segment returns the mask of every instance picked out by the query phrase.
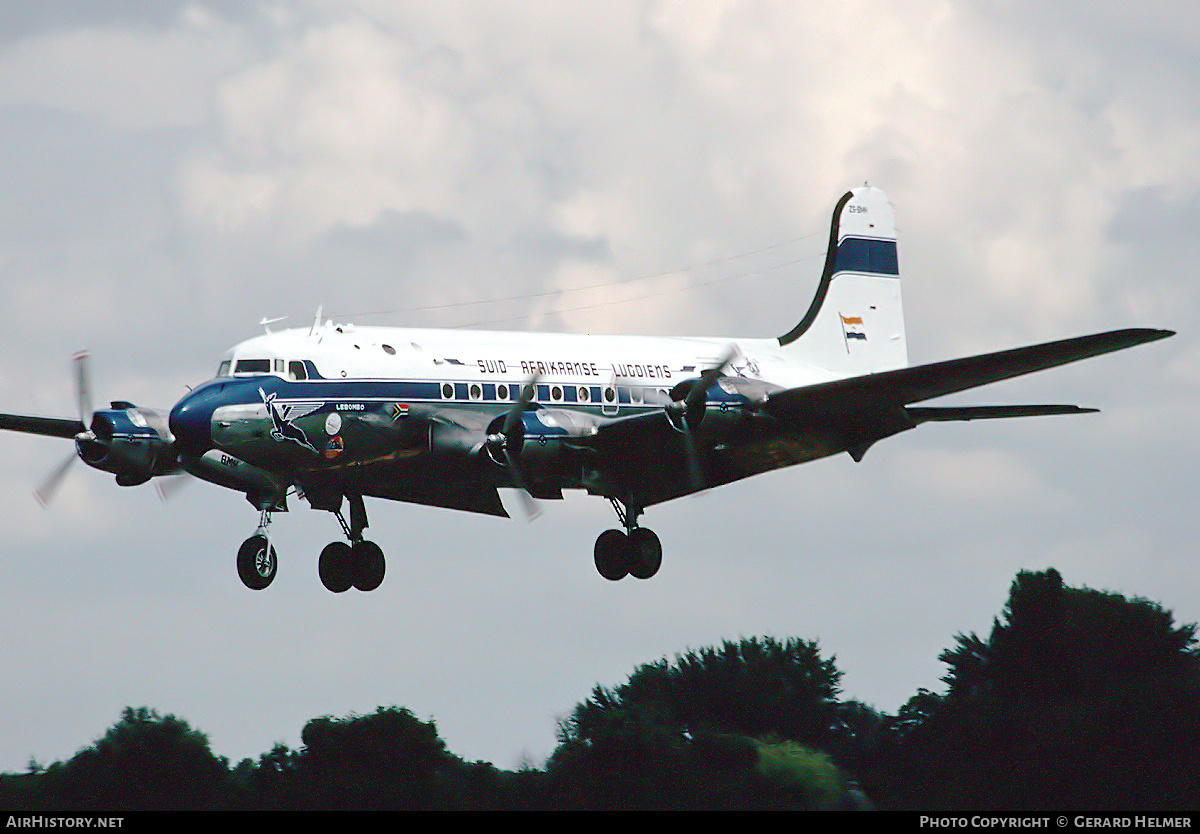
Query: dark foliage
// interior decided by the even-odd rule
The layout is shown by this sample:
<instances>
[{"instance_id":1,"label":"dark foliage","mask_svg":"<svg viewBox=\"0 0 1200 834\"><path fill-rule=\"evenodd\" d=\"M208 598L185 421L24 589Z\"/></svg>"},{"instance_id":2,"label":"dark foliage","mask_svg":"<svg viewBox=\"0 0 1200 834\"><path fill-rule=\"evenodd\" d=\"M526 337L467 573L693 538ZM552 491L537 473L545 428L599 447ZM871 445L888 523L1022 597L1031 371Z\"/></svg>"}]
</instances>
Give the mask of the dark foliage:
<instances>
[{"instance_id":1,"label":"dark foliage","mask_svg":"<svg viewBox=\"0 0 1200 834\"><path fill-rule=\"evenodd\" d=\"M661 725L676 733L734 733L754 737L774 736L815 745L826 744L837 721L840 676L833 659L822 659L816 643L792 638L783 643L769 637L744 639L737 643L727 641L720 647L690 651L670 662L665 659L638 667L626 682L612 690L597 686L589 699L578 705L560 730L560 740L587 740L611 722L613 714L635 714L638 721Z\"/></svg>"},{"instance_id":2,"label":"dark foliage","mask_svg":"<svg viewBox=\"0 0 1200 834\"><path fill-rule=\"evenodd\" d=\"M770 772L763 767L763 748L756 738L819 745L830 741L837 725L839 672L832 661L822 659L815 643L754 638L697 651L638 667L625 683L611 690L598 686L560 727L560 743L547 768L553 793L566 808L636 809L814 807L837 803L809 786L822 768L834 772L828 762L801 761L796 755L778 755L773 758L787 766Z\"/></svg>"},{"instance_id":3,"label":"dark foliage","mask_svg":"<svg viewBox=\"0 0 1200 834\"><path fill-rule=\"evenodd\" d=\"M318 717L305 724L297 752L282 745L233 767L212 753L207 737L173 716L130 707L102 737L67 761L43 768L33 761L25 774L0 774L0 805L15 812L116 811L175 809L348 810L398 809L529 810L554 809L797 809L871 807L967 812L1194 811L1200 790L1200 662L1194 625L1176 626L1170 613L1151 601L1069 586L1055 570L1019 573L987 639L961 633L939 659L947 664L944 695L921 689L893 716L838 696L841 672L811 642L757 637L642 665L615 689L598 686L560 725L559 744L544 770L502 771L485 762L468 763L448 752L435 726L396 706L349 718Z\"/></svg>"},{"instance_id":4,"label":"dark foliage","mask_svg":"<svg viewBox=\"0 0 1200 834\"><path fill-rule=\"evenodd\" d=\"M1012 584L1009 600L986 641L973 634L957 636L955 647L942 653L948 690L943 697L922 691L901 710L897 720L903 766L896 770L894 803L918 809L1034 811L1045 810L1193 810L1200 786L1200 661L1195 646L1195 624L1175 627L1171 614L1150 601L1065 585L1055 569L1035 573L1021 571Z\"/></svg>"},{"instance_id":5,"label":"dark foliage","mask_svg":"<svg viewBox=\"0 0 1200 834\"><path fill-rule=\"evenodd\" d=\"M187 809L218 809L226 807L227 760L212 754L207 736L172 715L163 716L145 707L135 709L127 707L119 720L94 745L80 751L66 763L56 763L40 774L38 795L31 805L57 811L87 810L116 811Z\"/></svg>"}]
</instances>

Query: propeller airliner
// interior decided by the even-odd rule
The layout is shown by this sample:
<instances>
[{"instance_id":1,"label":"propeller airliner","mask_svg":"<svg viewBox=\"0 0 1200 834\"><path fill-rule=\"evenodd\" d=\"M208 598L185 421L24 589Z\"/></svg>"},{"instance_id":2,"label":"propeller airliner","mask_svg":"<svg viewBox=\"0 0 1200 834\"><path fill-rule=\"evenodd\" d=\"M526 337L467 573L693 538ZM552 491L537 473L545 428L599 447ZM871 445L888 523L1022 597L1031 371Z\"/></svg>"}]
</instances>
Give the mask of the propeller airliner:
<instances>
[{"instance_id":1,"label":"propeller airliner","mask_svg":"<svg viewBox=\"0 0 1200 834\"><path fill-rule=\"evenodd\" d=\"M269 533L273 514L288 511L289 498L335 514L346 537L323 548L317 563L320 580L330 591L375 590L385 577L385 554L363 536L368 524L364 498L374 497L507 517L497 488L517 489L527 515L540 513L538 499L561 499L564 489L580 489L611 501L621 527L602 532L593 546L595 567L607 579L650 578L659 570L663 551L657 535L637 522L655 504L775 469L845 452L858 462L874 442L927 422L1070 414L1096 411L1072 405L928 406L927 400L1173 335L1166 329L1124 329L919 366L908 366L895 228L891 204L881 190L866 186L846 192L834 209L823 272L808 310L792 329L778 338L670 338L359 327L316 318L311 328L268 332L234 346L211 380L195 387L167 412L119 401L93 412L84 356L76 357L79 420L0 414L0 428L75 440L75 455L127 487L182 473L243 493L260 515L258 528L237 551L237 570L246 587L262 590L276 576L277 558ZM37 492L47 502L67 469L64 463Z\"/></svg>"}]
</instances>

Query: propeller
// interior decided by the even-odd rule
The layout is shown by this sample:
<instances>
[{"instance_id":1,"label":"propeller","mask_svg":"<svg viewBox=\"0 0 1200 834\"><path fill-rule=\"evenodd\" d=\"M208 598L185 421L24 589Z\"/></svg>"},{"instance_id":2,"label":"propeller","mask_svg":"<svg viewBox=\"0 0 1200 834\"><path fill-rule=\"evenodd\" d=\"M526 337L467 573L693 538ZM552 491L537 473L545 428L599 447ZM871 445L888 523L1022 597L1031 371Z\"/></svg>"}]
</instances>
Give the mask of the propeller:
<instances>
[{"instance_id":1,"label":"propeller","mask_svg":"<svg viewBox=\"0 0 1200 834\"><path fill-rule=\"evenodd\" d=\"M70 469L72 464L76 460L77 456L74 452L63 461L34 491L34 495L39 504L44 508L49 507L61 483Z\"/></svg>"},{"instance_id":2,"label":"propeller","mask_svg":"<svg viewBox=\"0 0 1200 834\"><path fill-rule=\"evenodd\" d=\"M154 483L161 502L165 503L172 499L185 487L193 480L193 476L185 472L175 475L170 475L154 479Z\"/></svg>"},{"instance_id":3,"label":"propeller","mask_svg":"<svg viewBox=\"0 0 1200 834\"><path fill-rule=\"evenodd\" d=\"M679 385L672 392L673 401L665 407L672 422L684 435L684 445L689 481L695 491L701 491L707 487L695 434L704 419L708 391L739 352L735 345L731 345L716 366L706 369L685 394ZM682 399L674 398L682 395Z\"/></svg>"},{"instance_id":4,"label":"propeller","mask_svg":"<svg viewBox=\"0 0 1200 834\"><path fill-rule=\"evenodd\" d=\"M507 414L499 432L489 435L486 442L493 458L503 457L511 478L520 495L527 520L532 521L541 515L540 506L529 491L524 475L519 464L519 457L524 441L524 431L523 414L534 397L539 376L535 372L522 387L517 401Z\"/></svg>"},{"instance_id":5,"label":"propeller","mask_svg":"<svg viewBox=\"0 0 1200 834\"><path fill-rule=\"evenodd\" d=\"M72 356L75 368L76 396L81 424L86 428L91 422L93 411L87 351L81 351ZM65 477L78 455L74 452L51 472L35 490L33 494L41 506L48 508Z\"/></svg>"}]
</instances>

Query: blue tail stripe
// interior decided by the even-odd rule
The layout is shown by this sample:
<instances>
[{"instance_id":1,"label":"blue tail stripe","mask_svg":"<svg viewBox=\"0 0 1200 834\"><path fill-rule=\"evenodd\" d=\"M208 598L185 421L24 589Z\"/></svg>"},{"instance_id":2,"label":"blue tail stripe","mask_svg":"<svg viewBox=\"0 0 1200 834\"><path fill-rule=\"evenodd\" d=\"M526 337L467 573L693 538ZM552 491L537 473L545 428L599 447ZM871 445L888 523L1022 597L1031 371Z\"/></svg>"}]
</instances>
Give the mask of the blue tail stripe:
<instances>
[{"instance_id":1,"label":"blue tail stripe","mask_svg":"<svg viewBox=\"0 0 1200 834\"><path fill-rule=\"evenodd\" d=\"M838 245L834 273L843 271L899 276L897 249L895 240L886 240L845 237Z\"/></svg>"}]
</instances>

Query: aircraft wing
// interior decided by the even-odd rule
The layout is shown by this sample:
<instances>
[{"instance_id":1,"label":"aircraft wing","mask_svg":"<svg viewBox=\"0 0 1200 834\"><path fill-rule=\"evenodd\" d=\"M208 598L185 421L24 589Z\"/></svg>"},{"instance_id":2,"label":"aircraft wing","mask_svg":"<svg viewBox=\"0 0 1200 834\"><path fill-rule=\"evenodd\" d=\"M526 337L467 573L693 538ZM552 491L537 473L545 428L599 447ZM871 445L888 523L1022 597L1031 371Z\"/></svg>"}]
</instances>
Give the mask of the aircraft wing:
<instances>
[{"instance_id":1,"label":"aircraft wing","mask_svg":"<svg viewBox=\"0 0 1200 834\"><path fill-rule=\"evenodd\" d=\"M74 419L38 417L20 415L0 414L0 429L71 439L85 430L85 426L80 420Z\"/></svg>"},{"instance_id":2,"label":"aircraft wing","mask_svg":"<svg viewBox=\"0 0 1200 834\"><path fill-rule=\"evenodd\" d=\"M773 394L764 408L767 412L783 417L817 411L858 412L887 406L903 406L1145 343L1173 335L1174 331L1150 329L1127 329L1062 340L976 356L911 367L791 389Z\"/></svg>"},{"instance_id":3,"label":"aircraft wing","mask_svg":"<svg viewBox=\"0 0 1200 834\"><path fill-rule=\"evenodd\" d=\"M600 426L594 436L574 442L598 453L600 465L619 471L623 487L640 495L645 506L771 470L846 451L859 461L873 442L925 422L1090 413L1096 410L1072 405L1030 405L919 407L911 404L1171 336L1173 330L1125 329L778 391L746 409L740 422L729 423L727 430L699 431L689 452L687 439L659 412L618 419Z\"/></svg>"}]
</instances>

